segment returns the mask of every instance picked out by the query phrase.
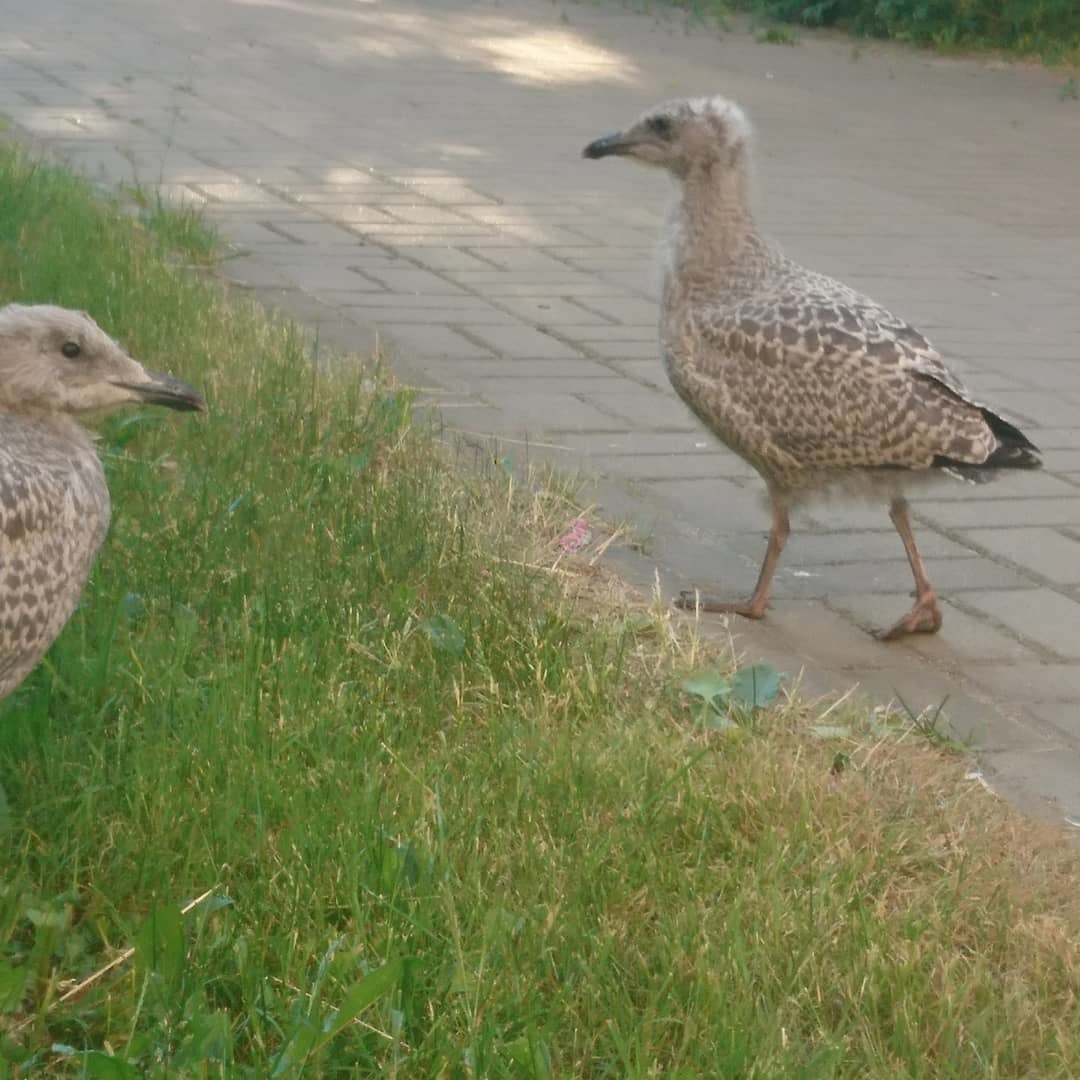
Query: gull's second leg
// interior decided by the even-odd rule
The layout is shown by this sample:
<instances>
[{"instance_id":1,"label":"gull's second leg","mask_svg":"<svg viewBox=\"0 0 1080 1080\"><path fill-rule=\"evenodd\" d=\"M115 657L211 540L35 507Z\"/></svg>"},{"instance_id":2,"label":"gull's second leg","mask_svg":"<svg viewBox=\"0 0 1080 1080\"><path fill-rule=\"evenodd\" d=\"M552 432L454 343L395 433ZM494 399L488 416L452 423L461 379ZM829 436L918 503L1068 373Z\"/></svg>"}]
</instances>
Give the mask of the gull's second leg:
<instances>
[{"instance_id":1,"label":"gull's second leg","mask_svg":"<svg viewBox=\"0 0 1080 1080\"><path fill-rule=\"evenodd\" d=\"M938 607L936 594L928 578L922 558L918 550L910 520L907 501L898 496L891 504L890 517L903 543L914 578L916 590L916 602L912 609L890 629L881 635L883 640L892 640L911 633L934 633L942 626L942 616Z\"/></svg>"},{"instance_id":2,"label":"gull's second leg","mask_svg":"<svg viewBox=\"0 0 1080 1080\"><path fill-rule=\"evenodd\" d=\"M681 592L675 602L679 608L709 612L734 613L751 619L761 619L765 616L772 580L782 552L790 533L790 526L786 504L775 493L771 500L772 520L766 552L753 593L749 601L739 602L727 601L699 593L695 590L685 590Z\"/></svg>"}]
</instances>

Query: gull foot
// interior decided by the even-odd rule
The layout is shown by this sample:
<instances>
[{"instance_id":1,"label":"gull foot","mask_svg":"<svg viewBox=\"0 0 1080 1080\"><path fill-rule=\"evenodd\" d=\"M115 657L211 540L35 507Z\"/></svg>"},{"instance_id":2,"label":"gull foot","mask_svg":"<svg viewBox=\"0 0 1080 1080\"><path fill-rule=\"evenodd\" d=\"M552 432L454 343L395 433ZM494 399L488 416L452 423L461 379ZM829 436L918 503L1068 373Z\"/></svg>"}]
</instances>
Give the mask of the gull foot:
<instances>
[{"instance_id":1,"label":"gull foot","mask_svg":"<svg viewBox=\"0 0 1080 1080\"><path fill-rule=\"evenodd\" d=\"M751 602L736 602L726 601L690 590L682 590L674 602L675 606L684 610L714 613L733 613L751 619L763 619L765 612L765 604L758 607Z\"/></svg>"},{"instance_id":2,"label":"gull foot","mask_svg":"<svg viewBox=\"0 0 1080 1080\"><path fill-rule=\"evenodd\" d=\"M891 641L913 633L935 633L940 629L943 619L933 592L926 594L918 600L912 610L887 631L880 634L880 640Z\"/></svg>"}]
</instances>

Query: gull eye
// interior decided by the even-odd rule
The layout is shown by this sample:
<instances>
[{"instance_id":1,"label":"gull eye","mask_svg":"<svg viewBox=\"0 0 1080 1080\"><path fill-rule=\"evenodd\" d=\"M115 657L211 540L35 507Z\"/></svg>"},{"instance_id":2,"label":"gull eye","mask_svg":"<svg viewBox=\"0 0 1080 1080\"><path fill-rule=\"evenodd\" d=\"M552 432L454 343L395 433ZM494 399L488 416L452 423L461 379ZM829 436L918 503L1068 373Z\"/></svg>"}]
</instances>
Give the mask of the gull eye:
<instances>
[{"instance_id":1,"label":"gull eye","mask_svg":"<svg viewBox=\"0 0 1080 1080\"><path fill-rule=\"evenodd\" d=\"M672 124L670 118L663 116L652 117L648 122L648 127L654 134L666 140L671 138Z\"/></svg>"},{"instance_id":2,"label":"gull eye","mask_svg":"<svg viewBox=\"0 0 1080 1080\"><path fill-rule=\"evenodd\" d=\"M70 359L78 357L81 353L81 347L76 341L66 341L63 345L61 350L64 356Z\"/></svg>"}]
</instances>

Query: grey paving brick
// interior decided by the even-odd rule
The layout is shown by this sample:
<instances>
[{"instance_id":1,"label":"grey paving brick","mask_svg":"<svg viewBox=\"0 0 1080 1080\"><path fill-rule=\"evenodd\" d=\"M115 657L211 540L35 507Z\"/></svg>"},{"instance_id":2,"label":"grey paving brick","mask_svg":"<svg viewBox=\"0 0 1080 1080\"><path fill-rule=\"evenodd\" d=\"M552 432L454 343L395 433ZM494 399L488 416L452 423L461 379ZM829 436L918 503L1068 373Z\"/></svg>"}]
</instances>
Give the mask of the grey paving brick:
<instances>
[{"instance_id":1,"label":"grey paving brick","mask_svg":"<svg viewBox=\"0 0 1080 1080\"><path fill-rule=\"evenodd\" d=\"M962 668L967 662L1040 663L1042 657L1014 636L942 600L940 604L943 617L943 628L935 635L916 635L888 646L889 650L908 650L955 668ZM830 594L828 601L831 607L847 614L861 626L872 631L885 631L909 610L913 599L905 594L874 593L848 593Z\"/></svg>"},{"instance_id":2,"label":"grey paving brick","mask_svg":"<svg viewBox=\"0 0 1080 1080\"><path fill-rule=\"evenodd\" d=\"M328 248L335 251L342 248L357 249L363 245L357 234L344 226L327 222L296 222L282 223L279 227L280 232L306 245L315 245L322 249Z\"/></svg>"},{"instance_id":3,"label":"grey paving brick","mask_svg":"<svg viewBox=\"0 0 1080 1080\"><path fill-rule=\"evenodd\" d=\"M940 500L947 497L950 501L970 501L993 502L1012 498L1029 499L1040 497L1076 497L1077 491L1069 482L1046 471L1024 470L1003 470L990 484L981 484L958 481L946 476L941 483L925 492L931 499Z\"/></svg>"},{"instance_id":4,"label":"grey paving brick","mask_svg":"<svg viewBox=\"0 0 1080 1080\"><path fill-rule=\"evenodd\" d=\"M473 319L468 322L462 319L462 329L476 337L493 351L519 357L528 358L538 357L569 358L580 355L576 350L553 337L526 325L513 325L502 327L483 325Z\"/></svg>"},{"instance_id":5,"label":"grey paving brick","mask_svg":"<svg viewBox=\"0 0 1080 1080\"><path fill-rule=\"evenodd\" d=\"M990 692L1005 700L1018 703L1025 708L1033 704L1074 702L1080 699L1080 666L1073 662L1052 662L999 665L991 663L981 664L971 672L972 677Z\"/></svg>"},{"instance_id":6,"label":"grey paving brick","mask_svg":"<svg viewBox=\"0 0 1080 1080\"><path fill-rule=\"evenodd\" d=\"M967 593L963 599L965 605L989 615L1020 636L1029 639L1057 656L1080 659L1080 601L1045 588Z\"/></svg>"},{"instance_id":7,"label":"grey paving brick","mask_svg":"<svg viewBox=\"0 0 1080 1080\"><path fill-rule=\"evenodd\" d=\"M554 297L571 296L579 301L588 297L618 295L618 289L582 274L576 276L571 272L560 274L529 274L518 271L511 275L493 268L482 271L468 270L449 270L450 277L468 287L491 297L534 297L546 295Z\"/></svg>"},{"instance_id":8,"label":"grey paving brick","mask_svg":"<svg viewBox=\"0 0 1080 1080\"><path fill-rule=\"evenodd\" d=\"M1049 703L1037 704L1030 706L1030 710L1038 719L1066 737L1076 745L1080 745L1080 703L1072 702L1055 704Z\"/></svg>"},{"instance_id":9,"label":"grey paving brick","mask_svg":"<svg viewBox=\"0 0 1080 1080\"><path fill-rule=\"evenodd\" d=\"M445 374L453 373L457 378L467 380L469 385L481 391L491 378L511 380L520 385L537 378L559 380L564 384L569 381L606 379L616 381L621 378L618 372L595 361L584 359L525 359L502 356L492 356L488 359L465 361L438 361L429 358L425 359L425 366L434 372Z\"/></svg>"},{"instance_id":10,"label":"grey paving brick","mask_svg":"<svg viewBox=\"0 0 1080 1080\"><path fill-rule=\"evenodd\" d=\"M388 290L399 293L428 296L465 295L461 286L454 284L438 274L418 267L400 266L368 269L367 274L385 286Z\"/></svg>"},{"instance_id":11,"label":"grey paving brick","mask_svg":"<svg viewBox=\"0 0 1080 1080\"><path fill-rule=\"evenodd\" d=\"M601 341L593 340L587 342L588 348L597 355L615 360L654 359L659 363L660 353L660 347L657 340L641 340Z\"/></svg>"},{"instance_id":12,"label":"grey paving brick","mask_svg":"<svg viewBox=\"0 0 1080 1080\"><path fill-rule=\"evenodd\" d=\"M905 560L875 560L816 564L801 559L797 568L807 576L803 579L804 591L812 595L830 595L843 592L872 592L913 594L914 588L911 572ZM927 572L940 595L957 598L971 590L999 589L1021 590L1030 585L1030 580L1017 573L1001 567L989 560L977 557L957 557L930 562Z\"/></svg>"},{"instance_id":13,"label":"grey paving brick","mask_svg":"<svg viewBox=\"0 0 1080 1080\"><path fill-rule=\"evenodd\" d=\"M763 495L728 478L720 480L680 480L642 485L642 489L651 491L656 502L670 507L672 512L708 534L719 535L750 532L765 534L769 525L769 516ZM747 592L753 584L753 580L746 580Z\"/></svg>"},{"instance_id":14,"label":"grey paving brick","mask_svg":"<svg viewBox=\"0 0 1080 1080\"><path fill-rule=\"evenodd\" d=\"M1013 498L1009 499L972 499L949 502L926 500L919 500L913 503L916 517L946 527L969 528L992 526L1002 527L1032 525L1055 526L1080 525L1080 498Z\"/></svg>"},{"instance_id":15,"label":"grey paving brick","mask_svg":"<svg viewBox=\"0 0 1080 1080\"><path fill-rule=\"evenodd\" d=\"M427 246L417 245L409 249L410 257L430 269L442 271L481 270L492 270L494 265L481 257L451 246Z\"/></svg>"},{"instance_id":16,"label":"grey paving brick","mask_svg":"<svg viewBox=\"0 0 1080 1080\"><path fill-rule=\"evenodd\" d=\"M614 475L633 481L733 478L745 477L745 467L742 462L730 455L723 455L701 451L696 453L624 455L593 455L586 459L588 466L606 475Z\"/></svg>"},{"instance_id":17,"label":"grey paving brick","mask_svg":"<svg viewBox=\"0 0 1080 1080\"><path fill-rule=\"evenodd\" d=\"M611 328L611 322L604 316L588 310L570 299L552 296L512 296L500 298L499 303L501 307L514 313L535 326L549 325L554 327L565 328L565 332L579 340L587 340L586 336L590 330Z\"/></svg>"},{"instance_id":18,"label":"grey paving brick","mask_svg":"<svg viewBox=\"0 0 1080 1080\"><path fill-rule=\"evenodd\" d=\"M661 373L657 327L648 327L602 324L598 322L593 325L579 326L574 329L574 338L586 343L604 342L608 343L623 342L632 342L651 344L658 360L653 366L656 371Z\"/></svg>"},{"instance_id":19,"label":"grey paving brick","mask_svg":"<svg viewBox=\"0 0 1080 1080\"><path fill-rule=\"evenodd\" d=\"M617 298L593 297L586 301L588 307L607 316L620 324L656 328L658 323L659 313L655 304L645 300L626 297Z\"/></svg>"},{"instance_id":20,"label":"grey paving brick","mask_svg":"<svg viewBox=\"0 0 1080 1080\"><path fill-rule=\"evenodd\" d=\"M490 391L484 390L485 398L501 410L519 421L519 427L537 435L584 431L597 432L621 430L625 423L604 413L593 405L569 393L560 394L541 393L524 395L519 393Z\"/></svg>"},{"instance_id":21,"label":"grey paving brick","mask_svg":"<svg viewBox=\"0 0 1080 1080\"><path fill-rule=\"evenodd\" d=\"M389 322L453 326L466 331L466 336L474 336L468 327L502 328L508 331L520 329L513 317L481 301L468 297L428 297L424 305L403 303L409 299L416 300L413 295L361 292L357 291L343 306L352 318L363 318L373 322L391 321Z\"/></svg>"},{"instance_id":22,"label":"grey paving brick","mask_svg":"<svg viewBox=\"0 0 1080 1080\"><path fill-rule=\"evenodd\" d=\"M969 529L962 535L978 546L1015 564L1060 584L1080 584L1080 541L1050 528Z\"/></svg>"},{"instance_id":23,"label":"grey paving brick","mask_svg":"<svg viewBox=\"0 0 1080 1080\"><path fill-rule=\"evenodd\" d=\"M854 562L897 561L907 565L906 556L899 538L886 517L882 519L880 530L817 534L804 530L793 530L784 554L785 563L802 566L821 566ZM919 549L927 561L945 558L971 558L973 551L959 543L932 531L928 531L919 537Z\"/></svg>"},{"instance_id":24,"label":"grey paving brick","mask_svg":"<svg viewBox=\"0 0 1080 1080\"><path fill-rule=\"evenodd\" d=\"M700 424L690 413L686 406L669 390L638 386L609 391L597 400L604 410L621 417L632 427L650 430L673 430L693 433L700 430Z\"/></svg>"},{"instance_id":25,"label":"grey paving brick","mask_svg":"<svg viewBox=\"0 0 1080 1080\"><path fill-rule=\"evenodd\" d=\"M492 350L480 346L446 326L437 324L403 323L383 322L379 329L396 349L409 354L434 357L459 357L471 359L494 355Z\"/></svg>"}]
</instances>

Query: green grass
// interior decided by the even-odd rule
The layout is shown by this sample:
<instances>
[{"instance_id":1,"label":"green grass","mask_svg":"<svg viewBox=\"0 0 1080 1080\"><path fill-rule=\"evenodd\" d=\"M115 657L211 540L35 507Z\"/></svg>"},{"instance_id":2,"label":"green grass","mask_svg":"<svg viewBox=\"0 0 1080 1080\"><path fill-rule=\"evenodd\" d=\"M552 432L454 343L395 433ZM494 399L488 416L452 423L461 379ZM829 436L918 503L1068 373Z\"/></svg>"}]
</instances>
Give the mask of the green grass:
<instances>
[{"instance_id":1,"label":"green grass","mask_svg":"<svg viewBox=\"0 0 1080 1080\"><path fill-rule=\"evenodd\" d=\"M726 27L733 9L748 12L758 20L812 27L836 27L862 38L889 39L952 53L968 51L1002 51L1015 57L1036 57L1049 64L1080 65L1080 7L1072 0L661 0L665 4L685 10L693 20ZM794 44L798 39L789 27L772 25L755 37L761 43Z\"/></svg>"},{"instance_id":2,"label":"green grass","mask_svg":"<svg viewBox=\"0 0 1080 1080\"><path fill-rule=\"evenodd\" d=\"M758 43L767 44L779 44L791 46L798 44L798 38L790 26L773 25L756 34L755 39Z\"/></svg>"},{"instance_id":3,"label":"green grass","mask_svg":"<svg viewBox=\"0 0 1080 1080\"><path fill-rule=\"evenodd\" d=\"M803 1077L1069 1077L1080 1073L1077 865L1056 834L1022 822L963 776L964 764L847 709L826 716L796 700L727 718L723 695L766 693L744 674L733 689L724 656L602 580L531 569L573 511L505 473L460 462L412 417L408 393L352 365L315 365L298 330L182 271L171 248L191 230L147 228L64 173L0 150L0 297L85 307L149 365L187 377L208 394L207 418L131 412L103 423L101 447L114 500L113 527L81 606L47 659L0 712L0 1076ZM121 961L70 1002L59 997L115 959ZM208 891L210 896L184 917L179 907Z\"/></svg>"}]
</instances>

